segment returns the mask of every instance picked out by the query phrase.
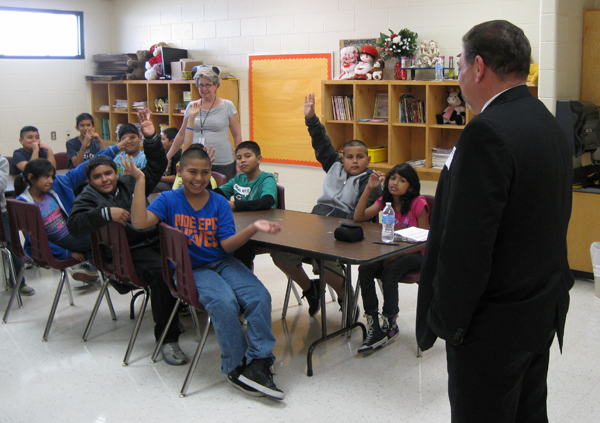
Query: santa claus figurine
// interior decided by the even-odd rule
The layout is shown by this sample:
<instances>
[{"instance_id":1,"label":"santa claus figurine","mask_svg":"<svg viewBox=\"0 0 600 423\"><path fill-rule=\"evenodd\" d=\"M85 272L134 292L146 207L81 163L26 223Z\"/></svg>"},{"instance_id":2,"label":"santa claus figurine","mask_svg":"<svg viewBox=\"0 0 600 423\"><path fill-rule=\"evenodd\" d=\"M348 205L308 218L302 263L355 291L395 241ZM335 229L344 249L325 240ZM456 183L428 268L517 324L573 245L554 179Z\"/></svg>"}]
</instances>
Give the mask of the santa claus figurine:
<instances>
[{"instance_id":1,"label":"santa claus figurine","mask_svg":"<svg viewBox=\"0 0 600 423\"><path fill-rule=\"evenodd\" d=\"M360 61L354 69L354 75L353 79L360 79L367 80L369 72L373 66L374 62L378 59L378 52L376 48L370 45L366 45L361 48L360 57Z\"/></svg>"},{"instance_id":2,"label":"santa claus figurine","mask_svg":"<svg viewBox=\"0 0 600 423\"><path fill-rule=\"evenodd\" d=\"M358 49L354 46L349 46L341 49L340 53L341 63L341 72L337 79L340 80L351 79L354 75L354 68L356 67L358 60Z\"/></svg>"}]
</instances>

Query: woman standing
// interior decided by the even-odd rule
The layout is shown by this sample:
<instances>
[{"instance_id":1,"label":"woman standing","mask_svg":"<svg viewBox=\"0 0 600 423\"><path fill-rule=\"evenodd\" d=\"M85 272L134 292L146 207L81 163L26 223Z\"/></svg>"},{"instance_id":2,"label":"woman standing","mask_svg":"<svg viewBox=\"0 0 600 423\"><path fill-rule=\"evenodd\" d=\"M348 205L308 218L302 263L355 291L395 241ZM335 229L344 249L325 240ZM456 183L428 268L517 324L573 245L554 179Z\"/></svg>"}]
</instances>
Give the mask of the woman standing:
<instances>
[{"instance_id":1,"label":"woman standing","mask_svg":"<svg viewBox=\"0 0 600 423\"><path fill-rule=\"evenodd\" d=\"M193 143L200 143L215 150L214 161L212 165L212 170L226 175L228 180L234 177L236 173L236 164L233 150L228 138L230 130L236 147L242 140L239 115L231 101L220 98L216 94L222 79L212 70L208 68L201 68L195 75L196 82L201 99L190 103L186 110L182 125L167 155L169 159L181 148L187 131L193 132ZM190 119L190 109L194 104L199 105L200 111L194 119Z\"/></svg>"}]
</instances>

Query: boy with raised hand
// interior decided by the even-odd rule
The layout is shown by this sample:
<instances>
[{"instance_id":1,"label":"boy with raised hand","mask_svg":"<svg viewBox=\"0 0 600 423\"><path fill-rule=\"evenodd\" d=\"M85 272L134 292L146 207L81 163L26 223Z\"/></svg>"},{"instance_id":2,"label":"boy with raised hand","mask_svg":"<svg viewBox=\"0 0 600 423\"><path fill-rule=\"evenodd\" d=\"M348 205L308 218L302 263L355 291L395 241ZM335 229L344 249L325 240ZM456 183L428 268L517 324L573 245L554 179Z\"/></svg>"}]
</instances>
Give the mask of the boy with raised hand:
<instances>
[{"instance_id":1,"label":"boy with raised hand","mask_svg":"<svg viewBox=\"0 0 600 423\"><path fill-rule=\"evenodd\" d=\"M66 148L67 156L69 161L68 165L69 169L72 169L78 165L94 157L102 148L102 141L99 135L95 132L95 128L93 116L88 113L82 113L76 117L76 125L75 129L79 131L80 135L71 139L66 142Z\"/></svg>"},{"instance_id":2,"label":"boy with raised hand","mask_svg":"<svg viewBox=\"0 0 600 423\"><path fill-rule=\"evenodd\" d=\"M229 201L232 211L247 211L268 210L277 206L277 184L273 174L261 171L260 166L262 159L260 147L255 141L244 141L236 147L236 157L237 165L241 172L225 184L215 189L214 192L224 195ZM234 252L234 256L244 263L249 269L253 271L253 261L256 254L253 246L246 244Z\"/></svg>"},{"instance_id":3,"label":"boy with raised hand","mask_svg":"<svg viewBox=\"0 0 600 423\"><path fill-rule=\"evenodd\" d=\"M131 175L118 176L116 163L111 159L104 156L97 156L86 163L85 172L89 184L75 200L68 219L67 226L70 234L75 237L83 237L96 231L112 220L124 226L130 249L132 260L137 274L150 285L150 296L155 326L154 330L155 340L159 339L168 321L170 313L176 302L163 279L162 274L158 229L155 225L142 230L136 229L130 222L130 212L136 179ZM138 112L144 138L144 148L149 162L143 170L145 177L147 192L152 192L165 170L167 163L165 151L150 119L152 115L148 109ZM176 315L166 336L162 350L163 357L166 363L172 365L182 365L188 362L188 358L183 353L178 344L180 332L178 325L178 316Z\"/></svg>"},{"instance_id":4,"label":"boy with raised hand","mask_svg":"<svg viewBox=\"0 0 600 423\"><path fill-rule=\"evenodd\" d=\"M51 148L46 144L41 142L39 132L37 128L33 126L26 126L21 129L19 142L22 144L22 148L17 149L13 153L10 169L10 174L15 175L21 173L28 162L33 159L40 158L44 158L50 161L55 168L56 166L56 161Z\"/></svg>"},{"instance_id":5,"label":"boy with raised hand","mask_svg":"<svg viewBox=\"0 0 600 423\"><path fill-rule=\"evenodd\" d=\"M210 182L211 172L211 162L208 155L200 145L192 145L182 155L178 169L183 181L183 188L164 192L152 202L147 209L145 201L146 191L145 175L128 158L126 164L127 170L137 181L135 188L131 217L133 225L140 229L151 227L162 221L181 230L189 238L188 247L198 293L199 300L206 308L212 321L222 354L222 371L228 375L228 379L235 387L252 396L266 395L278 399L284 399L284 393L274 385L271 367L275 360L272 350L275 342L271 329L271 298L268 291L253 273L231 254L258 232L277 233L282 229L278 223L259 220L237 233L231 208L225 198L206 189ZM238 313L243 310L247 322L248 340L238 320Z\"/></svg>"},{"instance_id":6,"label":"boy with raised hand","mask_svg":"<svg viewBox=\"0 0 600 423\"><path fill-rule=\"evenodd\" d=\"M315 113L315 103L314 92L305 97L304 108L305 121L317 159L321 164L326 174L323 185L323 193L312 210L314 214L337 217L348 219L353 219L356 206L368 182L372 170L367 168L370 162L367 146L361 141L353 140L345 144L343 154L341 158L333 146L330 139ZM274 262L283 272L300 286L309 304L309 313L311 317L317 313L320 307L320 296L319 279L311 280L302 267L304 257L294 254L273 251L272 256ZM332 262L325 262L327 270L325 276L326 282L336 290L340 304L344 294L340 265ZM380 186L371 192L368 201L368 205L372 204L383 194Z\"/></svg>"},{"instance_id":7,"label":"boy with raised hand","mask_svg":"<svg viewBox=\"0 0 600 423\"><path fill-rule=\"evenodd\" d=\"M122 176L127 174L122 164L124 158L128 157L132 157L137 167L141 169L147 165L147 158L145 152L140 149L141 140L138 129L134 124L126 123L119 128L118 134L119 142L126 141L124 145L124 150L114 158L118 171L118 175ZM161 170L164 174L167 164L165 164L165 169ZM154 126L152 126L152 130L154 130ZM153 191L149 191L150 194Z\"/></svg>"}]
</instances>

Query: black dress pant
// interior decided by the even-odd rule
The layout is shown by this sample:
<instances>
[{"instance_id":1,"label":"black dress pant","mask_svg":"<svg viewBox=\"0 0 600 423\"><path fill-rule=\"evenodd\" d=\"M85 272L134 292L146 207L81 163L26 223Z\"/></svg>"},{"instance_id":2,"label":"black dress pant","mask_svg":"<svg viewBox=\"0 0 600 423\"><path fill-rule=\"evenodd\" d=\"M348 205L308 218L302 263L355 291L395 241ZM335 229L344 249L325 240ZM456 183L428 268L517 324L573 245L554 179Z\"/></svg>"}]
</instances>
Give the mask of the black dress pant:
<instances>
[{"instance_id":1,"label":"black dress pant","mask_svg":"<svg viewBox=\"0 0 600 423\"><path fill-rule=\"evenodd\" d=\"M549 349L555 334L554 332L549 338L548 349L544 354L525 351L515 351L479 338L465 338L464 342L457 346L446 345L448 375L449 373L448 387L451 410L451 423L548 423L546 403L547 395L547 377L549 358Z\"/></svg>"}]
</instances>

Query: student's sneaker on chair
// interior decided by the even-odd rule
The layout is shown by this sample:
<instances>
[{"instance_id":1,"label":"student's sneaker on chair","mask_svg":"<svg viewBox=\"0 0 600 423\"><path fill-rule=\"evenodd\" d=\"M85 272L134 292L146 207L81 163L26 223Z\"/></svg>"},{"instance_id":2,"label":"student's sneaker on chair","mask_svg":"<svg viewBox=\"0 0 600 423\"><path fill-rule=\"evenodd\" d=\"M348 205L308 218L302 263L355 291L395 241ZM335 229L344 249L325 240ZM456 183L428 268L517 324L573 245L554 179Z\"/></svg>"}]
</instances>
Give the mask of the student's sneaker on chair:
<instances>
[{"instance_id":1,"label":"student's sneaker on chair","mask_svg":"<svg viewBox=\"0 0 600 423\"><path fill-rule=\"evenodd\" d=\"M359 353L369 352L381 346L386 343L388 339L387 335L387 331L382 330L380 326L378 314L377 312L374 316L366 315L368 327L367 334L363 343L358 350Z\"/></svg>"},{"instance_id":2,"label":"student's sneaker on chair","mask_svg":"<svg viewBox=\"0 0 600 423\"><path fill-rule=\"evenodd\" d=\"M303 297L301 298L306 298L309 305L309 314L312 318L320 309L321 304L320 297L320 279L311 279L311 285L309 289L303 291Z\"/></svg>"},{"instance_id":3,"label":"student's sneaker on chair","mask_svg":"<svg viewBox=\"0 0 600 423\"><path fill-rule=\"evenodd\" d=\"M98 273L96 269L92 269L92 267L88 265L86 266L87 263L81 263L81 264L73 266L69 269L71 276L74 280L86 283L93 283L98 281Z\"/></svg>"},{"instance_id":4,"label":"student's sneaker on chair","mask_svg":"<svg viewBox=\"0 0 600 423\"><path fill-rule=\"evenodd\" d=\"M265 394L251 387L240 381L239 382L239 377L243 371L246 367L246 358L244 357L242 361L235 369L228 373L227 378L230 383L236 388L250 396L257 397L261 397L265 396Z\"/></svg>"},{"instance_id":5,"label":"student's sneaker on chair","mask_svg":"<svg viewBox=\"0 0 600 423\"><path fill-rule=\"evenodd\" d=\"M246 385L259 391L270 397L277 399L284 399L285 395L281 390L277 388L273 381L273 376L271 370L271 359L267 358L263 359L255 359L248 365L245 368L239 376L238 380Z\"/></svg>"},{"instance_id":6,"label":"student's sneaker on chair","mask_svg":"<svg viewBox=\"0 0 600 423\"><path fill-rule=\"evenodd\" d=\"M173 342L171 343L167 343L162 346L162 355L164 360L167 364L177 366L187 364L189 360L182 350L177 342Z\"/></svg>"},{"instance_id":7,"label":"student's sneaker on chair","mask_svg":"<svg viewBox=\"0 0 600 423\"><path fill-rule=\"evenodd\" d=\"M27 286L24 280L21 284L19 289L19 293L23 296L32 296L35 294L35 290L29 286ZM14 290L14 285L11 280L8 285L9 290L12 291Z\"/></svg>"}]
</instances>

